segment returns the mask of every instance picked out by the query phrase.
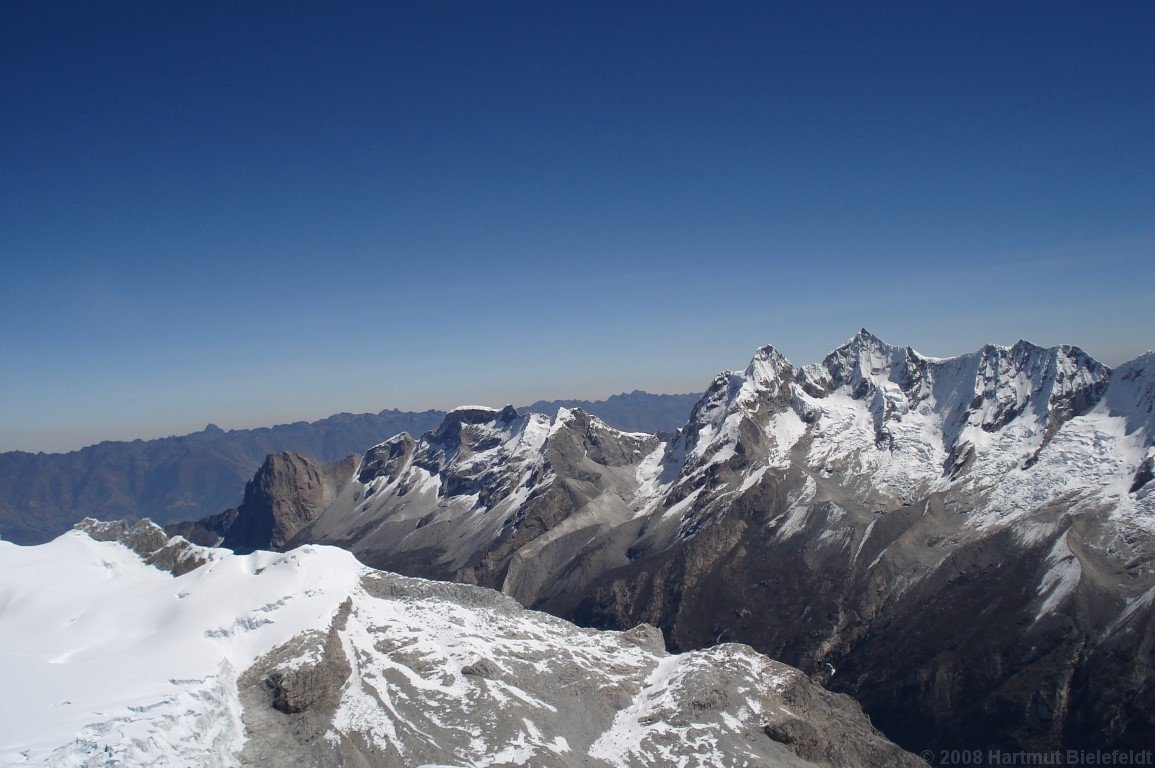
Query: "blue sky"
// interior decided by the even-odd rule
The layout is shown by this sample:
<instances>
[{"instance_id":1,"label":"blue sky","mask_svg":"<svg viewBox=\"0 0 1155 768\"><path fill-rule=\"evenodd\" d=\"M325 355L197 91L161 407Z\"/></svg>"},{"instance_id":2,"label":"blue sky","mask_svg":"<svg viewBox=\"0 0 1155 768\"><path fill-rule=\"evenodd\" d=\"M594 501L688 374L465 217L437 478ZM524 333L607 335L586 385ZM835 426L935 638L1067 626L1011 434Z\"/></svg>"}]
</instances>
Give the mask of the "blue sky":
<instances>
[{"instance_id":1,"label":"blue sky","mask_svg":"<svg viewBox=\"0 0 1155 768\"><path fill-rule=\"evenodd\" d=\"M772 342L798 363L814 361L864 325L888 340L942 356L1025 337L1042 344L1075 343L1112 365L1155 346L1151 268L1155 247L1155 3L653 3L143 3L22 2L7 5L0 43L0 449L64 450L106 438L148 437L196 430L208 422L243 427L356 411L604 396L622 390L699 391L719 369L743 366L756 346Z\"/></svg>"}]
</instances>

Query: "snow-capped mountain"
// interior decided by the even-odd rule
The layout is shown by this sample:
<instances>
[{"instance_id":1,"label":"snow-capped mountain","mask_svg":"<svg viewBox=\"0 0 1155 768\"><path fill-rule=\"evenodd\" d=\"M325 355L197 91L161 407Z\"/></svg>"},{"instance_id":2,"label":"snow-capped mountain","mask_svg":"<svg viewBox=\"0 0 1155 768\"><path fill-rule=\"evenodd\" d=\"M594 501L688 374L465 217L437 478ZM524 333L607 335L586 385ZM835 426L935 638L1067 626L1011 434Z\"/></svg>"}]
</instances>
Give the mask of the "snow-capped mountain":
<instances>
[{"instance_id":1,"label":"snow-capped mountain","mask_svg":"<svg viewBox=\"0 0 1155 768\"><path fill-rule=\"evenodd\" d=\"M323 481L340 475L339 465L325 465L290 455L271 456L246 491L246 499L223 543L240 551L313 542L345 546L369 565L501 588L527 605L539 603L542 591L560 588L548 578L566 570L580 552L582 542L635 517L654 492L664 447L656 437L642 433L623 433L582 412L562 409L555 418L470 405L450 412L440 427L417 440L403 433L368 451L342 480ZM295 529L294 536L268 539L267 530Z\"/></svg>"},{"instance_id":2,"label":"snow-capped mountain","mask_svg":"<svg viewBox=\"0 0 1155 768\"><path fill-rule=\"evenodd\" d=\"M662 628L671 647L690 650L733 639L830 679L830 685L858 696L874 719L908 748L985 743L1021 748L1139 743L1152 734L1155 701L1151 679L1155 442L1155 364L1150 353L1112 371L1073 346L1042 348L1023 341L952 358L934 358L886 343L864 330L817 364L797 367L772 347L758 349L746 370L719 373L676 435L666 439L617 431L580 411L561 411L554 420L513 410L461 408L420 439L401 434L366 453L336 486L332 502L306 504L308 522L282 547L310 541L342 545L367 563L415 575L477 583L500 589L526 605L595 626L624 628L645 620ZM295 490L268 498L257 490L237 514L242 521L254 510L299 505ZM227 532L225 543L245 550L271 544Z\"/></svg>"},{"instance_id":3,"label":"snow-capped mountain","mask_svg":"<svg viewBox=\"0 0 1155 768\"><path fill-rule=\"evenodd\" d=\"M444 411L405 412L394 410L359 414L341 413L310 423L304 421L264 428L223 430L212 424L195 433L152 440L108 441L69 453L0 452L0 538L23 544L45 543L87 516L106 518L146 516L160 523L172 523L214 513L238 503L240 490L270 453L294 452L330 462L354 454L358 456L383 438L406 430L415 435L437 427L446 415ZM656 394L636 390L597 401L583 400L538 401L521 410L554 416L560 407L580 408L620 428L642 431L674 431L684 422L697 396Z\"/></svg>"},{"instance_id":4,"label":"snow-capped mountain","mask_svg":"<svg viewBox=\"0 0 1155 768\"><path fill-rule=\"evenodd\" d=\"M734 644L670 656L656 628L639 626L623 634L585 630L551 616L527 610L494 590L403 577L367 568L341 549L319 546L244 555L191 545L153 525L87 522L45 545L23 547L0 541L0 658L4 658L4 696L0 697L0 764L27 766L259 766L278 765L471 766L803 766L819 764L902 767L924 764L875 732L852 699L825 691L798 671Z\"/></svg>"}]
</instances>

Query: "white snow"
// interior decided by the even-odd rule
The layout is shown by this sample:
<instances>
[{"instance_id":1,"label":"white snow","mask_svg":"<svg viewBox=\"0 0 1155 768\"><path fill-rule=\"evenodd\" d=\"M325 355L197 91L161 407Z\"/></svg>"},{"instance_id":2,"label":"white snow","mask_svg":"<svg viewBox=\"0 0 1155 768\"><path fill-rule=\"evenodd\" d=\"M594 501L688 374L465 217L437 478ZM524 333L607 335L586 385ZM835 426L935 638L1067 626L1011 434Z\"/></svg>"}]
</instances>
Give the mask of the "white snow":
<instances>
[{"instance_id":1,"label":"white snow","mask_svg":"<svg viewBox=\"0 0 1155 768\"><path fill-rule=\"evenodd\" d=\"M710 768L721 765L741 765L737 757L749 758L749 765L762 764L755 754L726 755L718 748L719 737L723 731L746 732L763 724L774 714L785 714L785 708L776 703L769 709L762 709L761 703L782 686L788 673L782 666L749 652L745 647L724 644L691 655L671 656L658 661L630 705L616 714L612 726L597 739L588 750L589 756L619 768L641 765L678 766L682 768ZM707 667L743 672L756 683L743 691L747 696L740 706L720 712L719 722L708 726L698 723L685 724L684 714L693 703L689 698L695 688L694 679Z\"/></svg>"},{"instance_id":2,"label":"white snow","mask_svg":"<svg viewBox=\"0 0 1155 768\"><path fill-rule=\"evenodd\" d=\"M346 599L351 607L337 636L352 667L325 740L334 745L355 732L396 761L430 764L418 754L443 754L461 766L533 765L576 749L557 731L575 727L575 718L604 715L581 691L630 690L649 675L644 689L621 717L576 725L576 733L592 727L589 739L603 745L621 744L622 732L641 727L639 739L622 747L646 764L709 766L747 755L742 741L731 735L757 726L783 674L798 674L739 645L671 657L619 639L619 634L580 629L548 615L527 611L495 593L372 572L336 548L309 546L287 553L240 556L208 549L209 563L178 578L153 568L123 546L72 532L40 547L0 544L0 650L7 693L0 716L0 765L94 766L98 765L235 766L245 738L236 678L264 654L306 631L324 632ZM687 709L689 691L710 689L685 684L689 676L720 671L746 686L726 711L668 724ZM277 661L280 670L318 660L321 648L302 642L293 659ZM573 692L544 687L537 678L553 674L580 682ZM660 721L630 725L631 715L653 713ZM484 674L463 671L481 660L490 665Z\"/></svg>"},{"instance_id":3,"label":"white snow","mask_svg":"<svg viewBox=\"0 0 1155 768\"><path fill-rule=\"evenodd\" d=\"M234 676L287 637L305 629L325 627L363 568L346 551L311 547L286 554L260 553L242 557L216 553L211 562L178 578L144 564L137 555L119 544L94 541L80 532L70 532L47 544L26 548L0 542L0 650L5 690L19 692L0 701L0 764L80 765L91 751L111 748L106 760L141 765L227 765L243 741Z\"/></svg>"},{"instance_id":4,"label":"white snow","mask_svg":"<svg viewBox=\"0 0 1155 768\"><path fill-rule=\"evenodd\" d=\"M1049 568L1038 587L1038 595L1045 598L1036 614L1035 621L1039 620L1044 616L1059 609L1067 598L1074 593L1080 581L1082 570L1079 560L1072 552L1066 542L1066 533L1057 539L1046 560Z\"/></svg>"}]
</instances>

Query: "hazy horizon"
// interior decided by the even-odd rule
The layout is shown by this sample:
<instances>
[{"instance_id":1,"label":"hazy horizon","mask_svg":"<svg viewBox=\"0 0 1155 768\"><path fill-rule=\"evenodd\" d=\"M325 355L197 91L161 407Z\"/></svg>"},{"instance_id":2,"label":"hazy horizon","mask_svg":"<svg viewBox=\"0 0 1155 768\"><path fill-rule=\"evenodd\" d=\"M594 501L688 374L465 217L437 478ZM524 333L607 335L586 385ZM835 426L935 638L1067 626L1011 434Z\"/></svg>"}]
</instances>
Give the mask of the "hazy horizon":
<instances>
[{"instance_id":1,"label":"hazy horizon","mask_svg":"<svg viewBox=\"0 0 1155 768\"><path fill-rule=\"evenodd\" d=\"M884 12L869 5L525 4L349 4L336 7L61 3L15 4L0 27L0 328L0 450L69 450L100 441L188 433L211 423L239 429L355 412L606 396L635 389L661 393L701 392L718 370L743 367L756 347L771 342L797 363L815 362L863 325L888 341L940 357L1025 338L1041 345L1075 344L1112 366L1155 346L1150 276L1155 257L1155 3L914 6Z\"/></svg>"},{"instance_id":2,"label":"hazy horizon","mask_svg":"<svg viewBox=\"0 0 1155 768\"><path fill-rule=\"evenodd\" d=\"M54 434L41 429L27 434L0 434L0 452L15 451L55 453L70 452L105 441L148 440L196 433L211 424L225 430L262 428L303 421L312 422L343 413L359 414L379 412L392 409L404 411L450 410L461 405L476 404L499 407L509 404L522 407L541 401L576 400L597 401L638 390L657 395L673 395L702 394L716 373L726 370L742 370L746 361L716 371L702 378L698 386L681 390L670 389L661 391L637 387L620 388L614 391L552 396L538 396L520 399L495 397L443 401L432 405L410 404L404 407L388 404L376 408L372 404L297 414L238 415L231 421L216 419L175 421L143 434L132 432L117 433L99 429L86 433L68 430ZM1086 352L1110 367L1114 367L1152 349L1114 360L1101 357L1084 348ZM836 346L832 346L817 357L804 359L787 356L798 366L818 361ZM944 357L976 351L978 347L947 354L937 354L916 347L918 352L934 357ZM23 447L20 442L35 444L37 440L43 441L41 447ZM909 346L884 337L883 341L900 346ZM785 347L767 341L784 351ZM988 343L1003 343L1009 346L1013 341ZM10 441L14 447L4 447Z\"/></svg>"}]
</instances>

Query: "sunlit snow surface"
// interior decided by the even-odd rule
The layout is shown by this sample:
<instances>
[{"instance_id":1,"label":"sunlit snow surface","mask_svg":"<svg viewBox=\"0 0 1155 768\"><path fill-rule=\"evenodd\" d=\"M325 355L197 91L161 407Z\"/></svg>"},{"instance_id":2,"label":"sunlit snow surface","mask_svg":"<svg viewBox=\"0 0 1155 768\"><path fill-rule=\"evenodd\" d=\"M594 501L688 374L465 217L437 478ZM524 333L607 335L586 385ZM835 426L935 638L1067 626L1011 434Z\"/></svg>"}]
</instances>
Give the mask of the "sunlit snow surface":
<instances>
[{"instance_id":1,"label":"sunlit snow surface","mask_svg":"<svg viewBox=\"0 0 1155 768\"><path fill-rule=\"evenodd\" d=\"M1155 454L1155 354L1149 353L1111 372L1073 347L1040 348L1021 341L1013 347L986 346L978 352L951 358L929 358L912 350L888 345L864 331L831 354L822 364L795 368L772 348L759 349L746 371L720 374L693 414L682 479L734 457L744 419L756 424L770 446L768 456L746 454L754 466L785 467L791 464L837 483L864 505L879 494L904 504L936 491L960 490L974 496L966 525L978 529L1014 523L1049 503L1063 501L1075 512L1109 507L1116 521L1155 532L1155 497L1149 487L1132 494L1129 489L1142 464ZM770 396L784 403L776 412L759 414L757 407Z\"/></svg>"},{"instance_id":2,"label":"sunlit snow surface","mask_svg":"<svg viewBox=\"0 0 1155 768\"><path fill-rule=\"evenodd\" d=\"M780 689L805 677L738 644L672 657L661 650L661 638L582 629L551 616L524 610L509 598L488 590L412 579L367 569L342 550L311 545L283 554L234 555L220 550L204 550L210 562L178 578L150 566L122 545L71 532L48 544L26 548L0 542L0 647L6 696L0 697L0 765L103 766L110 765L235 766L247 738L236 680L262 656L308 630L328 631L337 615L341 647L351 666L325 739L335 745L356 733L397 764L470 766L535 765L572 754L598 765L754 766L797 762L787 751L768 762L765 749L781 750L759 734L759 749L749 745L766 721L794 715L780 703ZM299 655L279 662L278 669L317 662L323 652L305 642Z\"/></svg>"},{"instance_id":3,"label":"sunlit snow surface","mask_svg":"<svg viewBox=\"0 0 1155 768\"><path fill-rule=\"evenodd\" d=\"M177 578L143 563L137 554L118 544L94 541L81 532L70 532L41 547L20 547L0 541L0 655L5 694L0 700L0 764L102 765L115 764L221 765L243 740L234 678L257 658L299 631L326 628L337 606L356 583L362 568L347 552L327 547L309 547L286 554L263 553L242 556L216 551L208 564Z\"/></svg>"}]
</instances>

